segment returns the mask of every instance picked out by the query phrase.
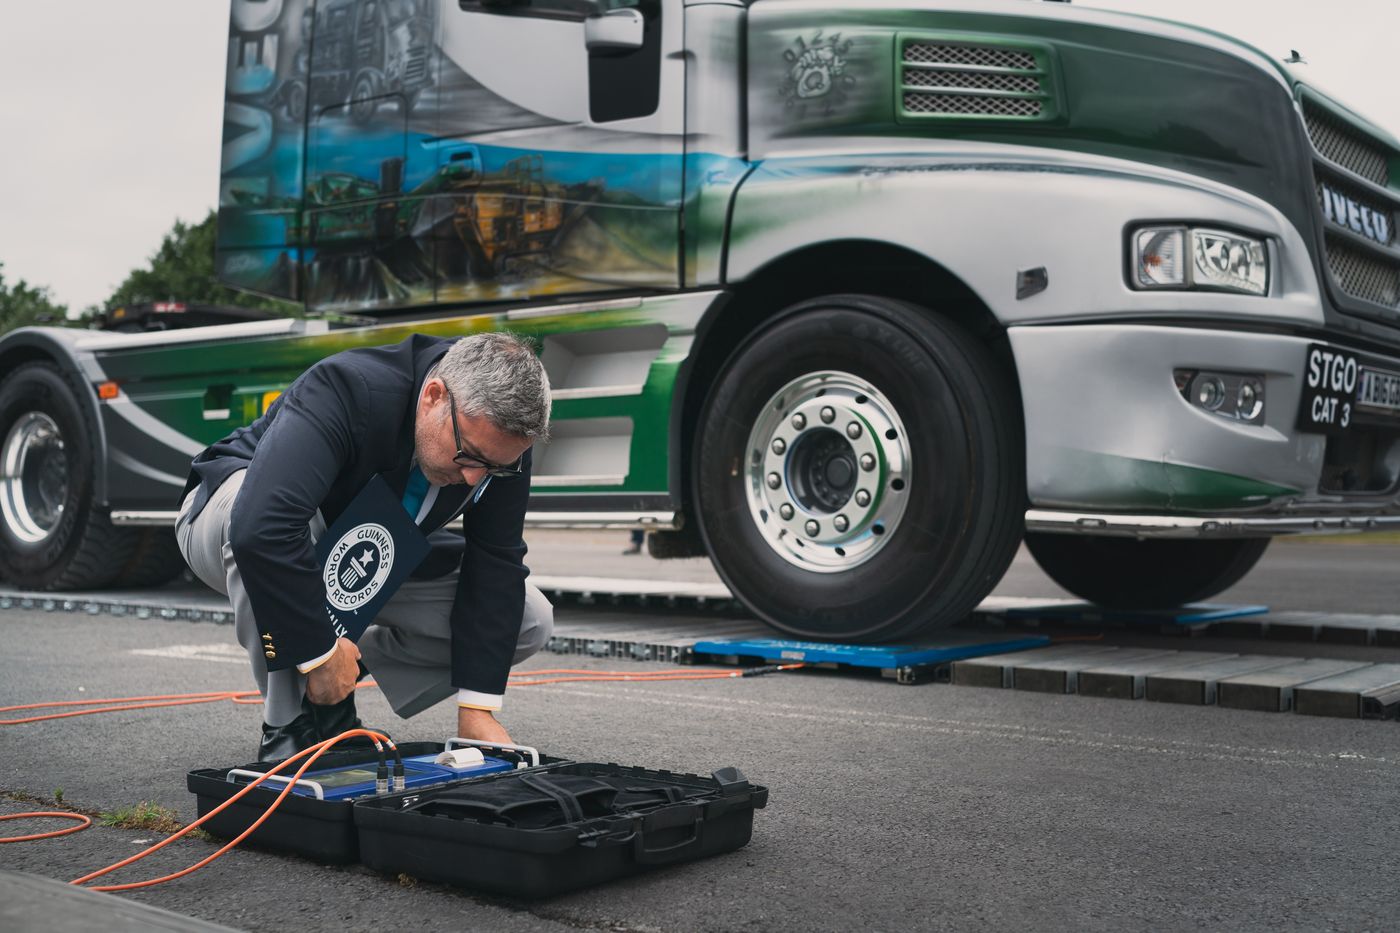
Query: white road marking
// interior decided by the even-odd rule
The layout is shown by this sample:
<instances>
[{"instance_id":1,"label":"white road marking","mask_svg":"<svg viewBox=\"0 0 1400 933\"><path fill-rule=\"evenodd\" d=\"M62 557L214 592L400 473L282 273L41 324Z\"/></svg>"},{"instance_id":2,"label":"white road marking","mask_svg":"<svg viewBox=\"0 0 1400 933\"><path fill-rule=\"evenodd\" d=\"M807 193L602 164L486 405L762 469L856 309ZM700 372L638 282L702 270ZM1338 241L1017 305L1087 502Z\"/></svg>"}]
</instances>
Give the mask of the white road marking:
<instances>
[{"instance_id":1,"label":"white road marking","mask_svg":"<svg viewBox=\"0 0 1400 933\"><path fill-rule=\"evenodd\" d=\"M221 663L248 664L247 652L239 645L221 642L212 644L194 645L172 645L156 648L131 650L130 654L190 661L205 661Z\"/></svg>"}]
</instances>

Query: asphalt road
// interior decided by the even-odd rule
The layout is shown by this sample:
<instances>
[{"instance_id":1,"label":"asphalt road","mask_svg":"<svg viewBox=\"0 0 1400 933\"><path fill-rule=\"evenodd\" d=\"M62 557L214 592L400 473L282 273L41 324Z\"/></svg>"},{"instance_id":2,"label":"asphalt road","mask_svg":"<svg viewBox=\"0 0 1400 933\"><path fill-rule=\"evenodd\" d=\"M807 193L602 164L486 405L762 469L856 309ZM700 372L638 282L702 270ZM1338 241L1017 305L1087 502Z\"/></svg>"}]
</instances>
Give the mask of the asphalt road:
<instances>
[{"instance_id":1,"label":"asphalt road","mask_svg":"<svg viewBox=\"0 0 1400 933\"><path fill-rule=\"evenodd\" d=\"M734 764L771 790L771 804L756 814L753 842L736 853L545 901L518 903L477 897L452 889L253 851L236 851L190 877L125 896L241 929L605 930L1088 929L1392 929L1400 898L1394 849L1400 823L1394 804L1400 775L1400 725L933 685L910 687L826 670L733 681L564 685L511 690L503 718L515 737L561 756L700 772ZM221 703L0 727L0 812L40 809L25 794L95 812L152 800L190 821L196 813L183 779L190 768L237 764L252 757L258 708ZM248 676L237 663L159 658L131 652L163 644L228 644L227 626L11 610L1 614L0 703L247 688ZM1394 612L1394 546L1286 544L1228 597L1267 601L1276 609ZM97 828L59 839L0 846L0 866L68 879L137 851L150 832ZM450 709L438 708L408 722L394 720L379 695L362 690L361 714L402 740L442 740L454 725ZM180 842L112 879L135 880L182 867L214 851L209 841ZM1247 650L1394 660L1395 650L1250 642ZM611 558L621 536L577 540L567 553L595 551L600 573L631 559L641 575L657 571L645 558ZM1018 562L999 593L1054 596L1034 570ZM536 568L544 568L556 543L535 542ZM546 654L526 666L559 667L560 657ZM569 667L622 664L569 657ZM1213 638L1209 649L1239 650Z\"/></svg>"}]
</instances>

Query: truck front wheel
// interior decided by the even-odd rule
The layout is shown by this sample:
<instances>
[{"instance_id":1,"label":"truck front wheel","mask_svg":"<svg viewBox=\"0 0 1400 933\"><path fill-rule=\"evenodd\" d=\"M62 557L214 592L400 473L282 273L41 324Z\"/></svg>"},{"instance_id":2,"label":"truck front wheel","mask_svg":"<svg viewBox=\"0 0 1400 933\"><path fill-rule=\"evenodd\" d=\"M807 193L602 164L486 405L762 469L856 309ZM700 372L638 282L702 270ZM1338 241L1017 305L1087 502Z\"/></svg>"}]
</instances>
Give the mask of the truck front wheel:
<instances>
[{"instance_id":1,"label":"truck front wheel","mask_svg":"<svg viewBox=\"0 0 1400 933\"><path fill-rule=\"evenodd\" d=\"M135 541L135 530L113 527L107 517L93 508L94 450L95 425L78 400L78 388L57 365L45 360L22 364L0 383L0 577L25 589L77 589L102 587L117 579L127 567Z\"/></svg>"},{"instance_id":2,"label":"truck front wheel","mask_svg":"<svg viewBox=\"0 0 1400 933\"><path fill-rule=\"evenodd\" d=\"M700 532L723 580L747 607L784 633L803 638L881 640L904 638L963 619L997 584L1014 554L1025 514L1020 418L1005 374L984 346L952 323L909 303L874 297L842 294L792 306L736 352L723 370L700 418L692 476Z\"/></svg>"},{"instance_id":3,"label":"truck front wheel","mask_svg":"<svg viewBox=\"0 0 1400 933\"><path fill-rule=\"evenodd\" d=\"M1261 559L1271 539L1263 538L1200 540L1196 539L1136 539L1031 532L1025 535L1028 550L1050 578L1069 592L1107 609L1159 609L1176 607L1212 597L1238 582Z\"/></svg>"}]
</instances>

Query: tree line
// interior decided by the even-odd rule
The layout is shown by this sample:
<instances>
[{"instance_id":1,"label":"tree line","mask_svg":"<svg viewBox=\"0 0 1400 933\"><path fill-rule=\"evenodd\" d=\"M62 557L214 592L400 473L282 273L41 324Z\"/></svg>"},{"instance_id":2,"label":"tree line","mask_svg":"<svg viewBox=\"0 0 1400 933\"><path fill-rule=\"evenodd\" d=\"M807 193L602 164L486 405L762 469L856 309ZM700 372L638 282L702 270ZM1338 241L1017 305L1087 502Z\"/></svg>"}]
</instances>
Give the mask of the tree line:
<instances>
[{"instance_id":1,"label":"tree line","mask_svg":"<svg viewBox=\"0 0 1400 933\"><path fill-rule=\"evenodd\" d=\"M297 306L282 304L226 288L218 283L215 274L215 240L217 212L212 209L200 223L190 224L177 220L145 267L132 270L102 306L91 306L76 320L68 320L68 307L53 300L48 287L29 283L23 279L8 282L0 260L0 333L31 324L87 326L98 313L121 306L156 301L174 301L256 308L283 313L293 313Z\"/></svg>"}]
</instances>

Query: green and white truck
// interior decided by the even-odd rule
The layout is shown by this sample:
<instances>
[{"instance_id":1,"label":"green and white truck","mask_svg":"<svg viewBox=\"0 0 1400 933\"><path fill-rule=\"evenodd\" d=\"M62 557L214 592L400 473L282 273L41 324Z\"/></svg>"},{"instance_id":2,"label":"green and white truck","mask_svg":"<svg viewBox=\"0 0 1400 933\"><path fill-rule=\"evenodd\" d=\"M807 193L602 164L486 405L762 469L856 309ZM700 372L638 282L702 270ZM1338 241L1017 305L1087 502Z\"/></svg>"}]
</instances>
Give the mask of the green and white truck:
<instances>
[{"instance_id":1,"label":"green and white truck","mask_svg":"<svg viewBox=\"0 0 1400 933\"><path fill-rule=\"evenodd\" d=\"M735 596L779 630L808 638L897 639L964 617L997 584L1022 539L1052 579L1103 606L1172 606L1217 594L1250 570L1273 535L1367 530L1400 526L1400 244L1400 142L1275 60L1226 36L1159 20L1018 0L232 0L216 264L226 285L303 304L306 317L131 335L27 327L0 341L0 575L26 589L152 583L180 567L168 535L191 456L256 417L297 374L325 355L424 333L450 335L505 328L536 339L554 386L554 440L536 455L529 522L542 527L650 529L664 554L708 554Z\"/></svg>"}]
</instances>

